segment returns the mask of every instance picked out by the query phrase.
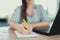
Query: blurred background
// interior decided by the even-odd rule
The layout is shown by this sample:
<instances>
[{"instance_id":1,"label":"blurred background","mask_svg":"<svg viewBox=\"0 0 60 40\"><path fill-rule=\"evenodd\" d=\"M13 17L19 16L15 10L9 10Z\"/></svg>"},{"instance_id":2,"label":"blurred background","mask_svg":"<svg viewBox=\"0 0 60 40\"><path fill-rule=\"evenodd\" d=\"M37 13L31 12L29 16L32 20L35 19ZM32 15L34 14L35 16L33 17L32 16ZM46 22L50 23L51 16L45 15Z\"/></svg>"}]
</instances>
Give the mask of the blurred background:
<instances>
[{"instance_id":1,"label":"blurred background","mask_svg":"<svg viewBox=\"0 0 60 40\"><path fill-rule=\"evenodd\" d=\"M10 19L16 7L22 5L21 0L0 0L0 18L6 18ZM34 0L34 3L40 5L42 5L45 10L51 19L52 20L54 20L55 17L58 9L58 4L57 0ZM59 1L60 0L58 0L58 1Z\"/></svg>"}]
</instances>

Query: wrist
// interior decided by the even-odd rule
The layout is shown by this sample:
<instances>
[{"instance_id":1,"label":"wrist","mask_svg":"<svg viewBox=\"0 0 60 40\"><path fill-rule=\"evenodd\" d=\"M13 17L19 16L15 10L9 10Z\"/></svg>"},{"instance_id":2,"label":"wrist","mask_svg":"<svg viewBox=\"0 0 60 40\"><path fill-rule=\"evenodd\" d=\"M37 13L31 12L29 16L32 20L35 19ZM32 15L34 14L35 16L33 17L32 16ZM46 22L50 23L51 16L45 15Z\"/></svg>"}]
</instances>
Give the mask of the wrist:
<instances>
[{"instance_id":1,"label":"wrist","mask_svg":"<svg viewBox=\"0 0 60 40\"><path fill-rule=\"evenodd\" d=\"M36 27L36 24L30 24L30 26L32 29Z\"/></svg>"},{"instance_id":2,"label":"wrist","mask_svg":"<svg viewBox=\"0 0 60 40\"><path fill-rule=\"evenodd\" d=\"M38 24L32 24L32 26L34 29L37 25Z\"/></svg>"}]
</instances>

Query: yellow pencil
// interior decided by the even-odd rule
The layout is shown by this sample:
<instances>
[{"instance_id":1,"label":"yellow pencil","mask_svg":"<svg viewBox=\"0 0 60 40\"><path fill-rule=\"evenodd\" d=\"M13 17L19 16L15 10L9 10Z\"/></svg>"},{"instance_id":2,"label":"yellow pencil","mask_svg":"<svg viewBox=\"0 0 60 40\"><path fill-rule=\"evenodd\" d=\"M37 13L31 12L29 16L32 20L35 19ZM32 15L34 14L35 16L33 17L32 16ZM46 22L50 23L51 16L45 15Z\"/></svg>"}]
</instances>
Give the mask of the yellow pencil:
<instances>
[{"instance_id":1,"label":"yellow pencil","mask_svg":"<svg viewBox=\"0 0 60 40\"><path fill-rule=\"evenodd\" d=\"M27 24L27 22L24 18L23 20L23 24L27 25L25 24ZM29 27L26 26L27 28L29 31Z\"/></svg>"}]
</instances>

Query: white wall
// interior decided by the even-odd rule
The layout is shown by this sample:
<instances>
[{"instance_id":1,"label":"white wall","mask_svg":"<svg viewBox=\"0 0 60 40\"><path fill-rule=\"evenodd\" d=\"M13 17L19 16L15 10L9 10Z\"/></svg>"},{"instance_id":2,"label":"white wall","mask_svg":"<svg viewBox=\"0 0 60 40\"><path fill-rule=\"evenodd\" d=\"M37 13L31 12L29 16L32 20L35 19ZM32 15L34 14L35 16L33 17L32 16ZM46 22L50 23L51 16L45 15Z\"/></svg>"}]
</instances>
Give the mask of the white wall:
<instances>
[{"instance_id":1,"label":"white wall","mask_svg":"<svg viewBox=\"0 0 60 40\"><path fill-rule=\"evenodd\" d=\"M11 15L12 14L14 9L18 6L20 5L18 0L0 0L0 17L3 17L7 15Z\"/></svg>"},{"instance_id":2,"label":"white wall","mask_svg":"<svg viewBox=\"0 0 60 40\"><path fill-rule=\"evenodd\" d=\"M0 0L0 17L5 17L6 15L10 17L11 17L11 16L14 11L14 10L16 7L21 5L21 0ZM41 4L44 8L46 10L48 8L49 15L55 15L56 11L56 6L57 8L56 4L57 6L57 1L55 0L34 0L36 4L40 4L39 5Z\"/></svg>"}]
</instances>

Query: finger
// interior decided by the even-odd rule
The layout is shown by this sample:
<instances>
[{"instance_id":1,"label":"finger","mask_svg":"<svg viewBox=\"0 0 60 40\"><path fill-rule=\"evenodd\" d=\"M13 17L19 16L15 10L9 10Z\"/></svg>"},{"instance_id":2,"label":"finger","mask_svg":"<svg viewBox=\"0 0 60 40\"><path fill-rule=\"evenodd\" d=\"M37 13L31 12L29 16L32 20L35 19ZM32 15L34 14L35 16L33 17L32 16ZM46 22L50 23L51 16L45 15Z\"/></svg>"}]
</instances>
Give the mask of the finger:
<instances>
[{"instance_id":1,"label":"finger","mask_svg":"<svg viewBox=\"0 0 60 40\"><path fill-rule=\"evenodd\" d=\"M20 28L24 33L28 33L30 32L23 27L20 27Z\"/></svg>"},{"instance_id":2,"label":"finger","mask_svg":"<svg viewBox=\"0 0 60 40\"><path fill-rule=\"evenodd\" d=\"M30 29L28 25L24 25L24 28L28 30L29 32Z\"/></svg>"},{"instance_id":3,"label":"finger","mask_svg":"<svg viewBox=\"0 0 60 40\"><path fill-rule=\"evenodd\" d=\"M21 25L16 25L16 30L20 33L24 34L24 32Z\"/></svg>"},{"instance_id":4,"label":"finger","mask_svg":"<svg viewBox=\"0 0 60 40\"><path fill-rule=\"evenodd\" d=\"M19 33L23 34L23 30L22 32L21 29L17 28L16 29Z\"/></svg>"}]
</instances>

